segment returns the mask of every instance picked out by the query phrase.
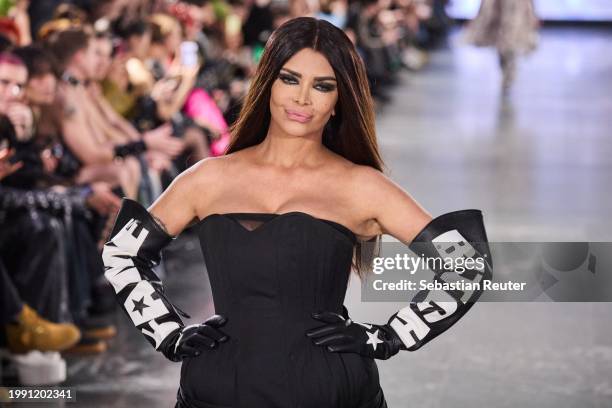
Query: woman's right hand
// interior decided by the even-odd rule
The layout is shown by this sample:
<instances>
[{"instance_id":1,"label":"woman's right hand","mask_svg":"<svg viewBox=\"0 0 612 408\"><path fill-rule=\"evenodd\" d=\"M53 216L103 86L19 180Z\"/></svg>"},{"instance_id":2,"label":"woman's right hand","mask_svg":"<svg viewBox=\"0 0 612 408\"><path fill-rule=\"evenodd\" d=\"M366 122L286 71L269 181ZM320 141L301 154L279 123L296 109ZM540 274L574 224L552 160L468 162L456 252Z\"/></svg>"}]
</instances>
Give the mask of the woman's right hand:
<instances>
[{"instance_id":1,"label":"woman's right hand","mask_svg":"<svg viewBox=\"0 0 612 408\"><path fill-rule=\"evenodd\" d=\"M167 350L163 350L164 355L172 361L178 362L186 358L195 357L199 356L202 351L216 348L218 344L228 341L228 336L223 332L219 328L226 324L227 318L220 315L213 315L203 323L187 326L180 329L176 334L177 339L174 343L170 342Z\"/></svg>"}]
</instances>

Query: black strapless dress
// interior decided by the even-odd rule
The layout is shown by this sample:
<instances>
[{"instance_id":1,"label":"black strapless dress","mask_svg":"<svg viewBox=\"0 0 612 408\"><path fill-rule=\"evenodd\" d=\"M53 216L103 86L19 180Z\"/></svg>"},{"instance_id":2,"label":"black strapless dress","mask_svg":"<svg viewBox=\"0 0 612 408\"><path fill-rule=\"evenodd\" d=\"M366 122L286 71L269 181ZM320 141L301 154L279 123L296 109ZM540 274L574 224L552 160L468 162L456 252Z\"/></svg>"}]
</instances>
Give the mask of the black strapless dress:
<instances>
[{"instance_id":1,"label":"black strapless dress","mask_svg":"<svg viewBox=\"0 0 612 408\"><path fill-rule=\"evenodd\" d=\"M199 221L197 228L210 280L216 313L227 316L228 322L223 328L230 340L194 358L186 359L182 365L177 407L218 408L383 408L387 406L379 381L378 369L374 360L354 353L333 353L313 344L305 334L307 330L323 324L311 318L311 313L326 310L341 313L348 282L354 246L356 242L355 234L346 227L333 221L317 218L303 212L291 212L282 214L254 213L213 214Z\"/></svg>"}]
</instances>

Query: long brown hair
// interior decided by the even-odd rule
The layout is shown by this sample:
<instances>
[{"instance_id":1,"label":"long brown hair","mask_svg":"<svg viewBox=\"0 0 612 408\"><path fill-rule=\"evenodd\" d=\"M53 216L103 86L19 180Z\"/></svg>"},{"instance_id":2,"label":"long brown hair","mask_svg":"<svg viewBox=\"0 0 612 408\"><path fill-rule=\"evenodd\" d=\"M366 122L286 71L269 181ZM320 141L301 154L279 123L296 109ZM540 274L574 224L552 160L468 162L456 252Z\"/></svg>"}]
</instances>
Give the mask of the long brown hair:
<instances>
[{"instance_id":1,"label":"long brown hair","mask_svg":"<svg viewBox=\"0 0 612 408\"><path fill-rule=\"evenodd\" d=\"M382 172L384 165L378 149L375 128L375 117L373 101L370 92L364 64L353 44L343 31L327 21L309 17L297 17L286 22L276 29L268 39L262 56L242 105L238 119L230 128L232 137L226 153L231 153L261 143L266 137L271 118L269 105L272 84L276 79L283 65L295 54L305 48L312 48L325 56L334 70L338 88L338 100L335 110L336 114L330 118L323 131L322 143L329 149L356 164L369 166ZM362 245L359 241L355 247L354 266L359 276L363 277L373 254L362 254ZM380 236L376 236L371 240L379 244Z\"/></svg>"}]
</instances>

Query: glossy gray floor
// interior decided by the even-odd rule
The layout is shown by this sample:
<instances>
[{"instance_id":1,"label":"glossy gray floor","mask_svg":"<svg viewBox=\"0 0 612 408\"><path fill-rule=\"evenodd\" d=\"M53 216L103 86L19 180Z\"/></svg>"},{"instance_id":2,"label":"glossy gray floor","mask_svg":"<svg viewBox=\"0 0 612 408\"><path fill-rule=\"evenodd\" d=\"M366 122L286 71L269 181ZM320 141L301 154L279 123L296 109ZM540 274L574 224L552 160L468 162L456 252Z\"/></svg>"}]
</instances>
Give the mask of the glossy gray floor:
<instances>
[{"instance_id":1,"label":"glossy gray floor","mask_svg":"<svg viewBox=\"0 0 612 408\"><path fill-rule=\"evenodd\" d=\"M449 47L433 53L428 67L423 73L403 75L403 84L393 90L394 103L386 107L377 120L380 144L391 175L434 215L457 209L475 207L484 210L490 240L539 241L590 240L612 241L612 189L612 96L612 31L562 28L544 30L539 52L522 61L515 88L506 103L499 97L496 55L492 51L461 46L458 35L451 36ZM382 382L390 408L417 407L538 407L612 408L612 304L510 303L478 304L462 322L418 352L403 353L390 360L378 363ZM117 316L121 333L105 356L70 359L70 385L76 388L79 407L172 407L181 366L164 361L129 325L122 314ZM168 256L168 293L194 316L193 323L213 313L205 272L201 268L198 248L190 238L178 242ZM360 303L358 286L353 281L346 302L355 320L382 322L401 305L390 303Z\"/></svg>"}]
</instances>

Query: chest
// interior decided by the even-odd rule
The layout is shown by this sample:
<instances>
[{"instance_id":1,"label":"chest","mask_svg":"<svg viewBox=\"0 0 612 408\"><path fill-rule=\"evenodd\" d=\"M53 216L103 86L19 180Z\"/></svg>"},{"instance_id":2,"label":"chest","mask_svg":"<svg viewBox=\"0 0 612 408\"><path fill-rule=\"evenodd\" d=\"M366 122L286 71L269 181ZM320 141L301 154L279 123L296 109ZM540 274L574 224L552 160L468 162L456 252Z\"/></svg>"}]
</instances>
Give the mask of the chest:
<instances>
[{"instance_id":1,"label":"chest","mask_svg":"<svg viewBox=\"0 0 612 408\"><path fill-rule=\"evenodd\" d=\"M295 210L305 210L312 211L318 214L329 214L330 210L348 207L348 196L339 181L321 178L317 179L309 178L291 177L275 179L263 177L246 177L233 180L220 189L217 195L217 203L223 203L223 207L238 211L284 212Z\"/></svg>"}]
</instances>

